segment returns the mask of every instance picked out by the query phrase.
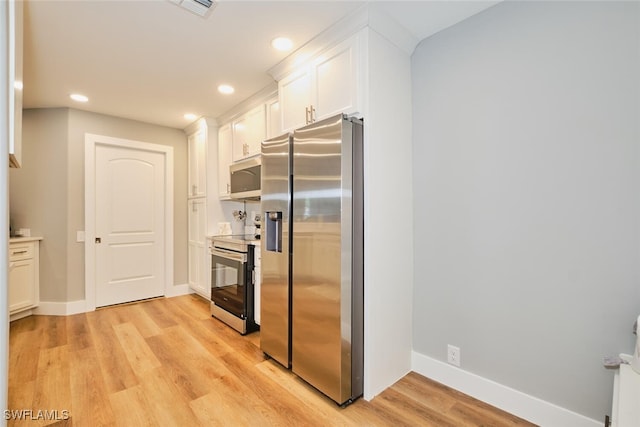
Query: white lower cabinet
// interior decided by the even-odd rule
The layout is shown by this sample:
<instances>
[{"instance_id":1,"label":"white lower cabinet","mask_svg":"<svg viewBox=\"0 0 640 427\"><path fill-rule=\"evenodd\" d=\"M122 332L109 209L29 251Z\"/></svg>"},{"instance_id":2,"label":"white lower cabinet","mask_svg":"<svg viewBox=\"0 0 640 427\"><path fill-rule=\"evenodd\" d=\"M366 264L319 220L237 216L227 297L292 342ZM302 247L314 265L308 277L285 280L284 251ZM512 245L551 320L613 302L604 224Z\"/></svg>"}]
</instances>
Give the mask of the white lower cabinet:
<instances>
[{"instance_id":1,"label":"white lower cabinet","mask_svg":"<svg viewBox=\"0 0 640 427\"><path fill-rule=\"evenodd\" d=\"M188 242L188 258L189 262L188 271L188 280L190 288L197 293L205 298L210 299L208 279L208 250L206 242L206 228L207 220L206 199L202 198L188 200L188 207L189 211L188 218L189 237Z\"/></svg>"},{"instance_id":2,"label":"white lower cabinet","mask_svg":"<svg viewBox=\"0 0 640 427\"><path fill-rule=\"evenodd\" d=\"M19 238L10 240L9 249L9 313L12 320L31 314L31 309L37 307L39 302L39 242L40 238Z\"/></svg>"}]
</instances>

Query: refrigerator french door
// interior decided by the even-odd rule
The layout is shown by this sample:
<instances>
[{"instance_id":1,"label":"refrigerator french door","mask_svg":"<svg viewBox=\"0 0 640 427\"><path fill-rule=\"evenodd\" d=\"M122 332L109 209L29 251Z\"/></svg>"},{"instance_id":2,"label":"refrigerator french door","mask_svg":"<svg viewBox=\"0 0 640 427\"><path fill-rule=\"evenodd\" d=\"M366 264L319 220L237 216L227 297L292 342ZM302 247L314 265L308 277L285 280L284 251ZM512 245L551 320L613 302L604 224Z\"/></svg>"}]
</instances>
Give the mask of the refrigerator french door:
<instances>
[{"instance_id":1,"label":"refrigerator french door","mask_svg":"<svg viewBox=\"0 0 640 427\"><path fill-rule=\"evenodd\" d=\"M362 395L363 377L363 193L362 170L362 121L339 115L294 131L292 136L287 135L264 142L262 155L262 204L264 223L262 254L263 270L261 344L262 350L342 406Z\"/></svg>"}]
</instances>

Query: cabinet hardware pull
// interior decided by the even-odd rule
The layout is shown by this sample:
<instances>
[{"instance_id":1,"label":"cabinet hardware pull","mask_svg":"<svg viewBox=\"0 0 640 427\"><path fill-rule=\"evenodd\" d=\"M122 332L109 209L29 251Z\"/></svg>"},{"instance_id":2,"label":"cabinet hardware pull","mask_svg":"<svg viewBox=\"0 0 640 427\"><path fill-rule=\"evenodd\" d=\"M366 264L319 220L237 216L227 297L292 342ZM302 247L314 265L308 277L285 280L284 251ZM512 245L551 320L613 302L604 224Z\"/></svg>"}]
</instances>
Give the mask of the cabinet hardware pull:
<instances>
[{"instance_id":1,"label":"cabinet hardware pull","mask_svg":"<svg viewBox=\"0 0 640 427\"><path fill-rule=\"evenodd\" d=\"M312 104L310 107L310 114L311 118L310 122L312 123L316 121L316 119L315 115L316 111Z\"/></svg>"},{"instance_id":2,"label":"cabinet hardware pull","mask_svg":"<svg viewBox=\"0 0 640 427\"><path fill-rule=\"evenodd\" d=\"M192 195L195 195L197 192L197 187L194 183L194 185L192 185Z\"/></svg>"},{"instance_id":3,"label":"cabinet hardware pull","mask_svg":"<svg viewBox=\"0 0 640 427\"><path fill-rule=\"evenodd\" d=\"M310 123L309 114L310 112L309 107L305 107L305 124L309 124Z\"/></svg>"},{"instance_id":4,"label":"cabinet hardware pull","mask_svg":"<svg viewBox=\"0 0 640 427\"><path fill-rule=\"evenodd\" d=\"M16 255L23 254L27 253L27 250L21 250L23 251L18 251L12 252L12 255Z\"/></svg>"},{"instance_id":5,"label":"cabinet hardware pull","mask_svg":"<svg viewBox=\"0 0 640 427\"><path fill-rule=\"evenodd\" d=\"M231 184L227 183L227 194L231 193L230 192L230 185Z\"/></svg>"}]
</instances>

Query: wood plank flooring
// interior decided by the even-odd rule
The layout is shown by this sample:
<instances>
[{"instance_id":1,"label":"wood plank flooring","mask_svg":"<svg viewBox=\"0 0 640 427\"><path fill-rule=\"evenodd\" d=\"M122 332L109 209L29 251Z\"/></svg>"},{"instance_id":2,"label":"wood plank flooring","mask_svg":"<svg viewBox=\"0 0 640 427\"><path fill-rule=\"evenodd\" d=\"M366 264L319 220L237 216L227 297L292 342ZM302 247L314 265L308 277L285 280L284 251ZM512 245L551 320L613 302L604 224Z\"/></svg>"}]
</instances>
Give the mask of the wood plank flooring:
<instances>
[{"instance_id":1,"label":"wood plank flooring","mask_svg":"<svg viewBox=\"0 0 640 427\"><path fill-rule=\"evenodd\" d=\"M64 317L32 316L12 322L10 330L9 408L24 419L9 419L10 426L207 426L470 426L532 426L527 422L414 373L409 374L370 402L360 399L343 409L275 362L265 358L259 347L259 332L244 337L210 316L208 303L195 295L159 299L102 309L93 312Z\"/></svg>"}]
</instances>

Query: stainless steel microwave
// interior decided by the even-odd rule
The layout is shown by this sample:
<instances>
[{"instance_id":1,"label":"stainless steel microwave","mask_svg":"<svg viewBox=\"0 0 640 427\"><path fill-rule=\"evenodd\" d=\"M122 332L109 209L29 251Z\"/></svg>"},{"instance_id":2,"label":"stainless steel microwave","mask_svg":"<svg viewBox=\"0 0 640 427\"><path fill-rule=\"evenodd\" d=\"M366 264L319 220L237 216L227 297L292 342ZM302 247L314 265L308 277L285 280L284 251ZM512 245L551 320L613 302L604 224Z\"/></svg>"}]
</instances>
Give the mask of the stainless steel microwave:
<instances>
[{"instance_id":1,"label":"stainless steel microwave","mask_svg":"<svg viewBox=\"0 0 640 427\"><path fill-rule=\"evenodd\" d=\"M235 163L230 166L230 196L232 199L247 200L259 200L261 193L261 159L258 157Z\"/></svg>"}]
</instances>

